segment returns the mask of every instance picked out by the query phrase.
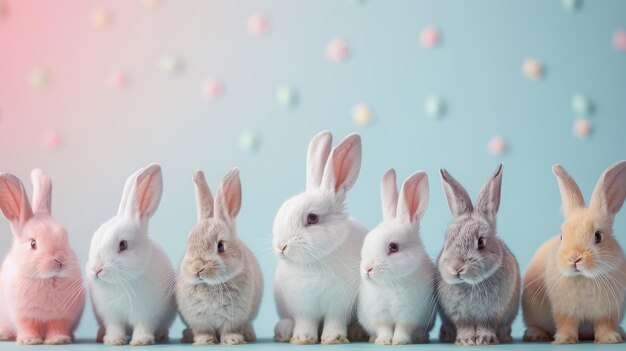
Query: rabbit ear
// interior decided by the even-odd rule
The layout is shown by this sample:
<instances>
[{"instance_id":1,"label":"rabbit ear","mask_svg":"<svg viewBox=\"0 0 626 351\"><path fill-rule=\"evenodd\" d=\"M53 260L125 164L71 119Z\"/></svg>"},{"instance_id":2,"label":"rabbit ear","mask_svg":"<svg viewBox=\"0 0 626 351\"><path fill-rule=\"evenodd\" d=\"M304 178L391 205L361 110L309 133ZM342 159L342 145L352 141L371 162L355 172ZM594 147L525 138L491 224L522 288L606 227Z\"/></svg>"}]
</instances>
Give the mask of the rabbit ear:
<instances>
[{"instance_id":1,"label":"rabbit ear","mask_svg":"<svg viewBox=\"0 0 626 351\"><path fill-rule=\"evenodd\" d=\"M389 169L383 176L381 183L381 200L383 216L383 220L390 220L396 218L396 210L398 202L398 192L396 182L396 173L394 169Z\"/></svg>"},{"instance_id":2,"label":"rabbit ear","mask_svg":"<svg viewBox=\"0 0 626 351\"><path fill-rule=\"evenodd\" d=\"M553 173L557 178L558 183L562 200L563 211L565 216L569 216L575 210L585 207L585 203L580 189L574 180L565 170L561 165L555 164L553 167Z\"/></svg>"},{"instance_id":3,"label":"rabbit ear","mask_svg":"<svg viewBox=\"0 0 626 351\"><path fill-rule=\"evenodd\" d=\"M31 171L31 181L33 185L33 194L32 209L34 213L51 213L51 204L52 186L51 179L40 169L36 168Z\"/></svg>"},{"instance_id":4,"label":"rabbit ear","mask_svg":"<svg viewBox=\"0 0 626 351\"><path fill-rule=\"evenodd\" d=\"M492 176L483 187L479 193L476 203L476 209L488 219L492 223L496 223L496 216L499 208L501 195L501 184L502 178L503 166L501 163Z\"/></svg>"},{"instance_id":5,"label":"rabbit ear","mask_svg":"<svg viewBox=\"0 0 626 351\"><path fill-rule=\"evenodd\" d=\"M600 209L607 215L612 216L616 214L621 208L624 202L626 195L626 161L618 161L607 169L600 177L593 193L590 203L590 207Z\"/></svg>"},{"instance_id":6,"label":"rabbit ear","mask_svg":"<svg viewBox=\"0 0 626 351\"><path fill-rule=\"evenodd\" d=\"M145 168L141 168L135 172L130 176L126 180L122 194L122 196L118 209L118 215L121 216L125 214L127 209L127 205L129 194L131 190L132 186L136 179L140 172L141 173L144 169Z\"/></svg>"},{"instance_id":7,"label":"rabbit ear","mask_svg":"<svg viewBox=\"0 0 626 351\"><path fill-rule=\"evenodd\" d=\"M139 171L134 179L131 179L131 183L127 199L125 214L130 217L144 221L150 218L156 211L161 199L163 188L163 184L161 167L157 164L152 164L147 167Z\"/></svg>"},{"instance_id":8,"label":"rabbit ear","mask_svg":"<svg viewBox=\"0 0 626 351\"><path fill-rule=\"evenodd\" d=\"M199 222L205 219L211 218L213 215L213 203L214 201L213 196L206 182L203 171L198 170L193 173L193 180L195 184L195 193L197 212L197 221Z\"/></svg>"},{"instance_id":9,"label":"rabbit ear","mask_svg":"<svg viewBox=\"0 0 626 351\"><path fill-rule=\"evenodd\" d=\"M0 209L5 217L11 224L14 234L19 235L20 229L26 221L28 221L33 215L32 209L29 202L23 183L18 178L11 174L3 173L0 176Z\"/></svg>"},{"instance_id":10,"label":"rabbit ear","mask_svg":"<svg viewBox=\"0 0 626 351\"><path fill-rule=\"evenodd\" d=\"M215 202L215 212L217 217L225 221L232 221L238 214L241 207L242 195L242 191L239 173L239 168L233 168L222 180L217 190Z\"/></svg>"},{"instance_id":11,"label":"rabbit ear","mask_svg":"<svg viewBox=\"0 0 626 351\"><path fill-rule=\"evenodd\" d=\"M429 192L428 178L426 173L422 171L413 174L404 181L398 202L397 211L397 218L403 222L414 223L418 222L423 216L428 206Z\"/></svg>"},{"instance_id":12,"label":"rabbit ear","mask_svg":"<svg viewBox=\"0 0 626 351\"><path fill-rule=\"evenodd\" d=\"M355 183L360 171L361 157L362 148L360 135L353 133L345 138L342 142L333 149L327 161L322 180L322 187L327 190L332 191L341 195L345 194Z\"/></svg>"},{"instance_id":13,"label":"rabbit ear","mask_svg":"<svg viewBox=\"0 0 626 351\"><path fill-rule=\"evenodd\" d=\"M463 186L444 169L440 169L440 174L443 187L449 207L454 217L458 217L462 215L473 211L473 207L469 195Z\"/></svg>"},{"instance_id":14,"label":"rabbit ear","mask_svg":"<svg viewBox=\"0 0 626 351\"><path fill-rule=\"evenodd\" d=\"M332 134L327 131L322 131L313 137L309 144L307 160L307 190L312 190L320 187L324 171L324 168L330 154L332 141Z\"/></svg>"}]
</instances>

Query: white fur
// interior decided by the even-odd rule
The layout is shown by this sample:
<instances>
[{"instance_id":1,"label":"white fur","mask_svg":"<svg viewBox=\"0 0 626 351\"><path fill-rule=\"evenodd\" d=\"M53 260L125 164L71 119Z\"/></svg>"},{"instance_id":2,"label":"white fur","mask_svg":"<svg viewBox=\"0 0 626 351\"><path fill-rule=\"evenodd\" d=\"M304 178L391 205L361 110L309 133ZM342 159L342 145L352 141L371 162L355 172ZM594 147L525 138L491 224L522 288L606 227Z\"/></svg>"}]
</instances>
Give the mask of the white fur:
<instances>
[{"instance_id":1,"label":"white fur","mask_svg":"<svg viewBox=\"0 0 626 351\"><path fill-rule=\"evenodd\" d=\"M354 318L355 303L357 298L359 278L358 272L360 252L366 229L348 216L344 208L345 195L355 182L360 169L361 151L360 137L355 134L350 135L330 152L331 138L330 132L321 132L313 138L309 146L307 165L307 190L285 202L278 212L273 226L273 247L280 260L276 271L274 291L278 312L281 319L275 329L275 341L289 341L296 344L309 344L318 342L318 327L323 323L321 338L322 344L347 343L348 325ZM319 223L307 225L307 216L311 213L319 215Z\"/></svg>"},{"instance_id":2,"label":"white fur","mask_svg":"<svg viewBox=\"0 0 626 351\"><path fill-rule=\"evenodd\" d=\"M164 251L148 235L148 220L155 212L159 204L162 191L161 168L157 165L151 165L138 171L127 180L118 214L100 227L92 238L86 271L91 287L91 295L100 328L98 338L102 337L105 344L121 345L127 343L128 334L132 333L131 345L145 345L167 339L168 329L175 317L176 311L173 287L175 272ZM128 250L120 252L119 248L121 239L128 241ZM96 275L101 268L101 273Z\"/></svg>"},{"instance_id":3,"label":"white fur","mask_svg":"<svg viewBox=\"0 0 626 351\"><path fill-rule=\"evenodd\" d=\"M425 211L428 200L428 181L425 173L421 172L415 173L404 182L400 203L397 196L395 171L391 169L384 175L381 187L381 194L384 220L366 236L361 255L361 270L362 284L360 289L358 313L359 320L377 344L406 344L414 342L428 342L428 332L432 329L436 310L434 298L434 285L435 267L425 250L419 236L419 221ZM399 251L391 253L389 247L391 243L398 245ZM411 200L403 194L412 194ZM411 188L418 191L407 191Z\"/></svg>"}]
</instances>

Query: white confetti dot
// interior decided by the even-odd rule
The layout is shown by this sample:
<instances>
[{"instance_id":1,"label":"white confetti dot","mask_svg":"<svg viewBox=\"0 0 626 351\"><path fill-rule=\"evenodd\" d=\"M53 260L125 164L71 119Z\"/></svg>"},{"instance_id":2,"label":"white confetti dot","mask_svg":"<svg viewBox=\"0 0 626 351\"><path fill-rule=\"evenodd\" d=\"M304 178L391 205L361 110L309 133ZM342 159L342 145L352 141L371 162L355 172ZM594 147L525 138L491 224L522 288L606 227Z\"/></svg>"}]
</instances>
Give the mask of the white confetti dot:
<instances>
[{"instance_id":1,"label":"white confetti dot","mask_svg":"<svg viewBox=\"0 0 626 351\"><path fill-rule=\"evenodd\" d=\"M527 58L523 64L522 70L525 77L532 80L537 80L541 79L544 73L544 68L542 63L538 60L534 58Z\"/></svg>"},{"instance_id":2,"label":"white confetti dot","mask_svg":"<svg viewBox=\"0 0 626 351\"><path fill-rule=\"evenodd\" d=\"M573 111L576 115L583 116L589 116L592 112L592 104L584 95L577 94L572 97L571 103Z\"/></svg>"},{"instance_id":3,"label":"white confetti dot","mask_svg":"<svg viewBox=\"0 0 626 351\"><path fill-rule=\"evenodd\" d=\"M185 65L183 60L179 57L170 55L167 55L160 58L158 62L158 66L159 70L163 73L171 76L180 74L184 71Z\"/></svg>"},{"instance_id":4,"label":"white confetti dot","mask_svg":"<svg viewBox=\"0 0 626 351\"><path fill-rule=\"evenodd\" d=\"M573 134L580 139L587 139L591 133L593 128L592 124L590 120L586 118L579 118L575 120L573 127Z\"/></svg>"},{"instance_id":5,"label":"white confetti dot","mask_svg":"<svg viewBox=\"0 0 626 351\"><path fill-rule=\"evenodd\" d=\"M61 137L59 133L56 131L52 130L44 133L43 140L43 144L44 148L50 150L54 150L58 148L60 146L61 142Z\"/></svg>"},{"instance_id":6,"label":"white confetti dot","mask_svg":"<svg viewBox=\"0 0 626 351\"><path fill-rule=\"evenodd\" d=\"M268 18L265 14L261 13L255 13L248 19L247 26L248 31L250 35L258 37L264 35L268 33L270 29L270 23Z\"/></svg>"},{"instance_id":7,"label":"white confetti dot","mask_svg":"<svg viewBox=\"0 0 626 351\"><path fill-rule=\"evenodd\" d=\"M107 84L112 88L120 89L128 87L128 86L130 82L128 75L123 72L118 71L110 74L107 79Z\"/></svg>"},{"instance_id":8,"label":"white confetti dot","mask_svg":"<svg viewBox=\"0 0 626 351\"><path fill-rule=\"evenodd\" d=\"M446 105L443 99L434 95L430 95L425 101L424 108L426 115L432 118L436 118L437 119L442 117L445 113Z\"/></svg>"},{"instance_id":9,"label":"white confetti dot","mask_svg":"<svg viewBox=\"0 0 626 351\"><path fill-rule=\"evenodd\" d=\"M352 110L352 114L353 120L357 125L362 127L370 125L374 119L373 114L370 108L367 104L359 103L354 106Z\"/></svg>"},{"instance_id":10,"label":"white confetti dot","mask_svg":"<svg viewBox=\"0 0 626 351\"><path fill-rule=\"evenodd\" d=\"M92 11L91 16L91 22L94 27L100 29L108 27L112 24L113 20L113 15L110 11L101 8L97 8Z\"/></svg>"},{"instance_id":11,"label":"white confetti dot","mask_svg":"<svg viewBox=\"0 0 626 351\"><path fill-rule=\"evenodd\" d=\"M440 38L439 30L436 27L432 26L426 26L422 31L420 37L420 41L422 46L426 48L431 48L439 44Z\"/></svg>"},{"instance_id":12,"label":"white confetti dot","mask_svg":"<svg viewBox=\"0 0 626 351\"><path fill-rule=\"evenodd\" d=\"M506 151L507 147L506 140L501 136L495 136L490 139L490 140L487 146L487 147L489 154L493 155L494 156L498 156L503 155Z\"/></svg>"},{"instance_id":13,"label":"white confetti dot","mask_svg":"<svg viewBox=\"0 0 626 351\"><path fill-rule=\"evenodd\" d=\"M49 69L43 66L39 66L34 68L33 68L29 75L28 79L30 86L36 89L40 89L45 88L50 84L51 79L51 75Z\"/></svg>"},{"instance_id":14,"label":"white confetti dot","mask_svg":"<svg viewBox=\"0 0 626 351\"><path fill-rule=\"evenodd\" d=\"M242 150L249 153L255 153L260 149L262 140L260 135L257 131L247 130L242 132L239 138L239 145Z\"/></svg>"},{"instance_id":15,"label":"white confetti dot","mask_svg":"<svg viewBox=\"0 0 626 351\"><path fill-rule=\"evenodd\" d=\"M294 88L290 86L285 85L278 88L276 94L276 100L278 105L283 108L289 109L293 109L298 106L300 98L298 92Z\"/></svg>"},{"instance_id":16,"label":"white confetti dot","mask_svg":"<svg viewBox=\"0 0 626 351\"><path fill-rule=\"evenodd\" d=\"M582 5L582 0L562 0L562 5L565 10L574 12L575 11L579 10Z\"/></svg>"},{"instance_id":17,"label":"white confetti dot","mask_svg":"<svg viewBox=\"0 0 626 351\"><path fill-rule=\"evenodd\" d=\"M150 8L154 8L160 5L162 1L160 0L143 0L143 2L144 6Z\"/></svg>"},{"instance_id":18,"label":"white confetti dot","mask_svg":"<svg viewBox=\"0 0 626 351\"><path fill-rule=\"evenodd\" d=\"M214 78L209 78L204 82L202 90L202 94L205 100L210 101L216 100L223 94L224 90L224 86L222 82Z\"/></svg>"},{"instance_id":19,"label":"white confetti dot","mask_svg":"<svg viewBox=\"0 0 626 351\"><path fill-rule=\"evenodd\" d=\"M346 41L340 38L336 38L329 42L326 48L326 55L328 59L334 62L341 62L345 61L349 58L350 52L349 47Z\"/></svg>"}]
</instances>

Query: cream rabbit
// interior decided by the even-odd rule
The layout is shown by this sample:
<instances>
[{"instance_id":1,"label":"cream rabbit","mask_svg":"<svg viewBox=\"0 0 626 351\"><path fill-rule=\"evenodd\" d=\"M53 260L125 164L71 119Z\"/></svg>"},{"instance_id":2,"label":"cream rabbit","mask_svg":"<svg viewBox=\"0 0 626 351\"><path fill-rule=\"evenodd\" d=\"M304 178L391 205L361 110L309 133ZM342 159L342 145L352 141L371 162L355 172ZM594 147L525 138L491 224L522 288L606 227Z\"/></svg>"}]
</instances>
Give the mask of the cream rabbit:
<instances>
[{"instance_id":1,"label":"cream rabbit","mask_svg":"<svg viewBox=\"0 0 626 351\"><path fill-rule=\"evenodd\" d=\"M581 191L571 176L559 165L553 166L553 172L558 180L565 217L560 233L541 246L531 261L524 277L523 306L524 321L527 327L524 336L524 341L550 341L559 344L577 343L581 339L593 339L598 343L622 343L626 335L619 325L623 318L626 289L626 261L624 253L614 236L613 229L614 216L622 207L626 194L626 161L619 161L611 166L600 176L588 207L586 207Z\"/></svg>"}]
</instances>

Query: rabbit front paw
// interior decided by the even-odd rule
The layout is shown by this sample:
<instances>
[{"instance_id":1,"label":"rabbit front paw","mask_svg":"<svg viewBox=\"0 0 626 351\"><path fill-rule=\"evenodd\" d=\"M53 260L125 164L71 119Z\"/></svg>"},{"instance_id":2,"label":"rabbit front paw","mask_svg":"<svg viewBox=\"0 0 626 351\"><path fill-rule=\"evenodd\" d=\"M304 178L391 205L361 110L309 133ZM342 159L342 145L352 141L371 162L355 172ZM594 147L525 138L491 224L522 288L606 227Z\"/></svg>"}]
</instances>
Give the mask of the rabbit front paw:
<instances>
[{"instance_id":1,"label":"rabbit front paw","mask_svg":"<svg viewBox=\"0 0 626 351\"><path fill-rule=\"evenodd\" d=\"M72 337L67 335L55 335L51 336L47 336L45 340L44 339L44 344L53 345L71 344L72 342Z\"/></svg>"},{"instance_id":2,"label":"rabbit front paw","mask_svg":"<svg viewBox=\"0 0 626 351\"><path fill-rule=\"evenodd\" d=\"M557 333L554 338L553 344L575 344L579 343L578 336L574 334L569 334Z\"/></svg>"},{"instance_id":3,"label":"rabbit front paw","mask_svg":"<svg viewBox=\"0 0 626 351\"><path fill-rule=\"evenodd\" d=\"M623 343L625 341L624 340L621 334L616 331L610 331L599 334L601 333L596 333L595 340L596 343L607 344Z\"/></svg>"}]
</instances>

